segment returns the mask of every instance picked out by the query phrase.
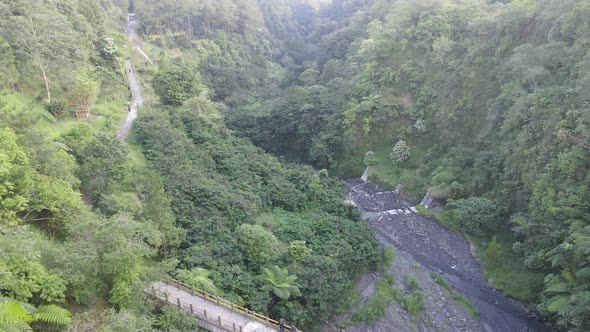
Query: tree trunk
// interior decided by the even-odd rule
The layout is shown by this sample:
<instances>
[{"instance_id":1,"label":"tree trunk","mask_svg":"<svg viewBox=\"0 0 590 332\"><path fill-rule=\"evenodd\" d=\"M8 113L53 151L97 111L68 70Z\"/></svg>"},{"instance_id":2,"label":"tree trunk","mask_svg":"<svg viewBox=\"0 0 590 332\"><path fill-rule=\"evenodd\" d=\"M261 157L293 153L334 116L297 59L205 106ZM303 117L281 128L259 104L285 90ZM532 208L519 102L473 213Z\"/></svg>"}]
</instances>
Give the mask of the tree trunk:
<instances>
[{"instance_id":1,"label":"tree trunk","mask_svg":"<svg viewBox=\"0 0 590 332\"><path fill-rule=\"evenodd\" d=\"M47 102L50 103L51 101L51 94L48 79L45 70L42 65L39 55L37 53L37 64L42 73L45 85L47 96Z\"/></svg>"}]
</instances>

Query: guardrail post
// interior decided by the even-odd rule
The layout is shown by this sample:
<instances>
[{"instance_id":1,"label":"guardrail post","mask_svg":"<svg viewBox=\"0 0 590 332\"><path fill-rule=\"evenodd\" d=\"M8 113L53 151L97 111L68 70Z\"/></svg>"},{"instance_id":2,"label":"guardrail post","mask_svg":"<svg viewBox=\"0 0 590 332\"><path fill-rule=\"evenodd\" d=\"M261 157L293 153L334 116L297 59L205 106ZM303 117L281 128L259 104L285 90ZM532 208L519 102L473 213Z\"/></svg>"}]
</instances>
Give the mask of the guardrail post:
<instances>
[{"instance_id":1,"label":"guardrail post","mask_svg":"<svg viewBox=\"0 0 590 332\"><path fill-rule=\"evenodd\" d=\"M177 302L179 309L181 306L180 298L177 298Z\"/></svg>"},{"instance_id":2,"label":"guardrail post","mask_svg":"<svg viewBox=\"0 0 590 332\"><path fill-rule=\"evenodd\" d=\"M218 321L220 328L222 325L222 323L221 316L218 315Z\"/></svg>"},{"instance_id":3,"label":"guardrail post","mask_svg":"<svg viewBox=\"0 0 590 332\"><path fill-rule=\"evenodd\" d=\"M232 330L235 332L236 331L236 327L235 323L236 322L232 323L233 327Z\"/></svg>"},{"instance_id":4,"label":"guardrail post","mask_svg":"<svg viewBox=\"0 0 590 332\"><path fill-rule=\"evenodd\" d=\"M194 313L193 306L192 302L190 305L189 303L190 307L190 312L193 313Z\"/></svg>"},{"instance_id":5,"label":"guardrail post","mask_svg":"<svg viewBox=\"0 0 590 332\"><path fill-rule=\"evenodd\" d=\"M207 312L208 311L204 310L204 316L206 320L207 318Z\"/></svg>"}]
</instances>

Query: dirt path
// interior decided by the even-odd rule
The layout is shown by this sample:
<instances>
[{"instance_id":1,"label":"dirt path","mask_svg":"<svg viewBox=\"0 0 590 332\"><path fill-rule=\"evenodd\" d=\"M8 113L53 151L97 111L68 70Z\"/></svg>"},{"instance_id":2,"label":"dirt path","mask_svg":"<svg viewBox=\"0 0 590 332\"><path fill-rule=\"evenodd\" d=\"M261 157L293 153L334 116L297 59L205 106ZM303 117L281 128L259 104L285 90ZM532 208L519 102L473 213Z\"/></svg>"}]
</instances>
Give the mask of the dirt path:
<instances>
[{"instance_id":1,"label":"dirt path","mask_svg":"<svg viewBox=\"0 0 590 332\"><path fill-rule=\"evenodd\" d=\"M132 14L131 12L128 17L127 30L127 34L129 39L136 50L151 64L153 64L153 62L149 56L140 48L142 48L144 43L143 42L138 36L135 32L136 26L137 26L137 22L134 17L133 20L130 19Z\"/></svg>"},{"instance_id":2,"label":"dirt path","mask_svg":"<svg viewBox=\"0 0 590 332\"><path fill-rule=\"evenodd\" d=\"M482 271L477 261L471 253L470 244L461 234L443 227L436 221L423 216L411 209L413 204L393 192L378 192L374 185L356 179L346 181L350 193L348 199L356 205L370 224L374 226L378 240L385 245L392 245L399 251L405 252L425 269L443 275L455 290L473 302L480 314L479 330L488 332L493 331L549 331L546 327L518 302L489 287L482 278ZM403 208L404 213L393 212Z\"/></svg>"},{"instance_id":3,"label":"dirt path","mask_svg":"<svg viewBox=\"0 0 590 332\"><path fill-rule=\"evenodd\" d=\"M124 123L121 126L119 130L119 137L124 139L128 136L134 120L137 118L138 105L139 106L143 105L144 100L141 91L141 86L134 67L129 58L127 59L125 64L125 68L132 97L130 108ZM128 20L127 30L129 37L135 46L136 40L135 36L135 31L136 21ZM146 53L140 52L144 55ZM136 48L140 49L137 45Z\"/></svg>"}]
</instances>

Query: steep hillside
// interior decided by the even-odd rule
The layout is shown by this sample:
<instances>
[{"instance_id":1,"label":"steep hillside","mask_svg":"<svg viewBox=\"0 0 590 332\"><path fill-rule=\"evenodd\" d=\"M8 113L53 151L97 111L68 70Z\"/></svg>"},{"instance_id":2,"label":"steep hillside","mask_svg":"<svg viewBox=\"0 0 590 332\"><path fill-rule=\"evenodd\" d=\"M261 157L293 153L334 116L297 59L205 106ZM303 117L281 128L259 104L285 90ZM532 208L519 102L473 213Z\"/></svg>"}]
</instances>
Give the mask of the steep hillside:
<instances>
[{"instance_id":1,"label":"steep hillside","mask_svg":"<svg viewBox=\"0 0 590 332\"><path fill-rule=\"evenodd\" d=\"M450 297L460 323L435 322L437 326L477 326L472 303L438 275L416 270L414 276L405 273L416 263L404 255L397 266L388 248L381 254L371 224L363 222L355 209L342 203L345 178L358 177L368 165L370 179L384 189L397 188L407 199L417 201L428 191L438 209L414 209L445 227L466 235L482 263L484 280L549 318L560 330L583 331L590 329L590 128L590 6L587 1L365 0L133 0L5 0L0 7L0 330L31 328L35 330L106 331L148 330L195 331L194 317L155 303L143 291L149 283L167 274L276 319L285 318L310 331L338 315L342 325L369 323L403 309L402 321L379 325L430 328L419 313L440 304L423 294ZM367 271L383 271L371 284L376 294L363 304L353 285L371 278ZM126 115L140 114L130 131L118 134ZM144 92L143 105L130 97L140 84ZM469 267L477 265L466 249L456 256L469 255ZM138 23L128 25L129 11ZM402 281L399 290L390 271ZM388 225L370 219L376 228Z\"/></svg>"}]
</instances>

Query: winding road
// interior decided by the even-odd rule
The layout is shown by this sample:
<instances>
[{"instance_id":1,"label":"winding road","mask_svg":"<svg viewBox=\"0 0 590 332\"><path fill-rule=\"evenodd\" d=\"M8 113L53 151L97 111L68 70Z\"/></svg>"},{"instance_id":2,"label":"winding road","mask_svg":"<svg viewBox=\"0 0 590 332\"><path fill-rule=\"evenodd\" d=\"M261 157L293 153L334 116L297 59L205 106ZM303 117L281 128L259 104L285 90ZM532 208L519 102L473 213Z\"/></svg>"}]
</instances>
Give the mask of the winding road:
<instances>
[{"instance_id":1,"label":"winding road","mask_svg":"<svg viewBox=\"0 0 590 332\"><path fill-rule=\"evenodd\" d=\"M130 59L126 59L125 68L132 97L128 113L124 123L120 126L118 134L120 138L124 139L128 136L133 123L137 117L138 107L143 105L144 99L141 90L141 85L136 73L136 71ZM128 17L127 30L128 36L133 44L148 61L152 63L151 59L139 48L140 42L136 37L135 30L137 22L133 19L131 19L133 15L130 13Z\"/></svg>"},{"instance_id":2,"label":"winding road","mask_svg":"<svg viewBox=\"0 0 590 332\"><path fill-rule=\"evenodd\" d=\"M412 258L426 269L444 276L454 289L473 302L480 314L480 331L490 332L519 331L550 331L547 327L522 305L516 301L489 287L483 279L480 265L472 254L470 244L460 233L447 229L434 220L421 215L411 208L414 205L394 192L379 192L373 184L357 179L346 180L349 192L348 201L353 202L370 224L375 228L377 238L383 245L392 245L397 249L409 254Z\"/></svg>"}]
</instances>

